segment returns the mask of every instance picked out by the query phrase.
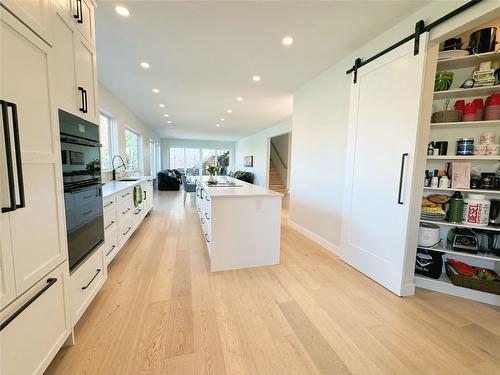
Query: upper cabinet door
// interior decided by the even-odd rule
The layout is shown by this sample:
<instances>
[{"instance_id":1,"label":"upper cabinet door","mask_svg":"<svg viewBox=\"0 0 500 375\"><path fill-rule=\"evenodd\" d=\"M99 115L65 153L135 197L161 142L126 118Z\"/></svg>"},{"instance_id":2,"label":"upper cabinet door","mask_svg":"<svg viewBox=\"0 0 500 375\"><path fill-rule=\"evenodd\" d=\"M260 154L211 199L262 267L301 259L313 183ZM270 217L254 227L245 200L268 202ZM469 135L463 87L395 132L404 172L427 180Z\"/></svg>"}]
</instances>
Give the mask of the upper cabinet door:
<instances>
[{"instance_id":1,"label":"upper cabinet door","mask_svg":"<svg viewBox=\"0 0 500 375\"><path fill-rule=\"evenodd\" d=\"M96 58L95 51L86 40L78 36L75 41L76 45L75 53L76 59L76 68L77 86L85 90L83 99L85 107L85 113L79 115L83 117L92 122L97 123L98 119L97 92ZM80 99L81 97L81 90L80 92Z\"/></svg>"},{"instance_id":2,"label":"upper cabinet door","mask_svg":"<svg viewBox=\"0 0 500 375\"><path fill-rule=\"evenodd\" d=\"M418 225L418 219L410 218L418 208L419 197L412 193L414 181L420 182L422 173L414 169L421 154L417 147L427 48L428 32L421 35L419 55L414 55L414 41L406 43L359 69L357 80L351 87L351 94L344 212L341 245L341 259L399 296L414 293L413 273Z\"/></svg>"},{"instance_id":3,"label":"upper cabinet door","mask_svg":"<svg viewBox=\"0 0 500 375\"><path fill-rule=\"evenodd\" d=\"M5 10L0 8L0 78L0 98L13 104L8 113L11 128L19 129L19 144L15 145L12 155L18 160L13 167L17 209L9 213L10 232L17 293L19 295L34 284L67 258L60 149L58 140L59 134L51 84L53 66L51 60L51 48ZM17 110L17 119L13 112ZM25 200L20 199L24 193Z\"/></svg>"},{"instance_id":4,"label":"upper cabinet door","mask_svg":"<svg viewBox=\"0 0 500 375\"><path fill-rule=\"evenodd\" d=\"M88 42L93 46L95 46L95 31L94 6L91 0L76 0L77 5L79 9L78 13L80 15L78 24L78 28L81 33Z\"/></svg>"},{"instance_id":5,"label":"upper cabinet door","mask_svg":"<svg viewBox=\"0 0 500 375\"><path fill-rule=\"evenodd\" d=\"M50 32L50 0L2 0L2 3L13 13L18 17L48 43L52 45L52 36Z\"/></svg>"}]
</instances>

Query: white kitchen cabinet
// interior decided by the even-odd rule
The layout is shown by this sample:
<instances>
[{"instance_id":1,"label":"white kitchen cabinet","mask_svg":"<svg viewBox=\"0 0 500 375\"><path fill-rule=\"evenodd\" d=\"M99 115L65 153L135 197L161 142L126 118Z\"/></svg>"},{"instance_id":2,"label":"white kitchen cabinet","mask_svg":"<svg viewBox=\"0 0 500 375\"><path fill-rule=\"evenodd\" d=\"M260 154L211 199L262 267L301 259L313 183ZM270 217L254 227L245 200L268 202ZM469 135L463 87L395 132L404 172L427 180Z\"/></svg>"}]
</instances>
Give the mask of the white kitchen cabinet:
<instances>
[{"instance_id":1,"label":"white kitchen cabinet","mask_svg":"<svg viewBox=\"0 0 500 375\"><path fill-rule=\"evenodd\" d=\"M54 38L54 48L56 70L55 81L58 107L77 116L84 118L92 122L97 122L98 118L96 68L96 63L95 50L74 26L72 20L66 17L63 10L56 8L53 18Z\"/></svg>"},{"instance_id":2,"label":"white kitchen cabinet","mask_svg":"<svg viewBox=\"0 0 500 375\"><path fill-rule=\"evenodd\" d=\"M83 314L105 282L105 266L103 262L103 254L104 246L101 246L79 265L70 275L70 286L71 318L73 325L75 325Z\"/></svg>"},{"instance_id":3,"label":"white kitchen cabinet","mask_svg":"<svg viewBox=\"0 0 500 375\"><path fill-rule=\"evenodd\" d=\"M430 110L421 107L425 73L428 32L420 36L420 53L414 56L414 41L410 41L380 57L357 71L357 82L352 84L346 172L345 203L343 220L340 258L344 261L398 295L410 295L414 293L413 271L418 227L418 217L415 213L419 206L421 197L416 188L422 180L418 164L425 152L421 147L419 128L421 117L429 118ZM393 108L398 110L388 110L387 103Z\"/></svg>"},{"instance_id":4,"label":"white kitchen cabinet","mask_svg":"<svg viewBox=\"0 0 500 375\"><path fill-rule=\"evenodd\" d=\"M52 35L50 27L50 19L51 5L50 0L2 0L2 4L6 6L7 8L27 25L47 43L52 45Z\"/></svg>"},{"instance_id":5,"label":"white kitchen cabinet","mask_svg":"<svg viewBox=\"0 0 500 375\"><path fill-rule=\"evenodd\" d=\"M72 28L76 31L89 43L93 46L95 46L95 2L92 0L54 0L57 10L62 16L68 20Z\"/></svg>"},{"instance_id":6,"label":"white kitchen cabinet","mask_svg":"<svg viewBox=\"0 0 500 375\"><path fill-rule=\"evenodd\" d=\"M63 194L57 119L54 105L52 79L53 75L52 50L48 45L4 9L0 7L0 43L3 51L10 51L0 55L0 99L4 101L2 112L6 115L10 137L11 153L5 152L4 159L9 154L13 161L11 178L12 188L6 190L14 192L15 202L5 201L6 197L2 196L2 207L15 206L12 211L2 213L2 234L9 232L16 288L16 295L20 295L67 258ZM7 253L9 249L4 247L10 241L2 238L2 253ZM13 137L16 127L19 129L19 145ZM2 146L2 152L8 148L5 142ZM5 164L2 164L3 171L7 170ZM24 192L25 203L21 199Z\"/></svg>"},{"instance_id":7,"label":"white kitchen cabinet","mask_svg":"<svg viewBox=\"0 0 500 375\"><path fill-rule=\"evenodd\" d=\"M2 324L0 328L0 373L7 375L41 375L71 333L71 327L68 298L66 292L68 285L68 263L64 262L38 282L10 306L0 313Z\"/></svg>"}]
</instances>

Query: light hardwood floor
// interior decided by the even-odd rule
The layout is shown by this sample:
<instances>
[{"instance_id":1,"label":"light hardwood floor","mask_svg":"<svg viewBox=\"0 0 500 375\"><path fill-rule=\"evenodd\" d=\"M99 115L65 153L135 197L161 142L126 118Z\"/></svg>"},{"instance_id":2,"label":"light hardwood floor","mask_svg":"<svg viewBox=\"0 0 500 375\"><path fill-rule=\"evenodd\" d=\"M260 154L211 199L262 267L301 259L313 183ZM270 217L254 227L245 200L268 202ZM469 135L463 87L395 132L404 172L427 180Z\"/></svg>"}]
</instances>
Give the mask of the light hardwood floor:
<instances>
[{"instance_id":1,"label":"light hardwood floor","mask_svg":"<svg viewBox=\"0 0 500 375\"><path fill-rule=\"evenodd\" d=\"M76 345L61 350L45 374L155 375L202 374L223 375L348 374L371 375L411 374L500 375L500 309L419 289L414 297L398 298L340 261L336 257L283 224L281 264L277 266L213 273L209 272L208 257L195 209L187 204L183 207L181 194L174 192L158 192L155 198L155 207L110 266L108 280L76 327Z\"/></svg>"}]
</instances>

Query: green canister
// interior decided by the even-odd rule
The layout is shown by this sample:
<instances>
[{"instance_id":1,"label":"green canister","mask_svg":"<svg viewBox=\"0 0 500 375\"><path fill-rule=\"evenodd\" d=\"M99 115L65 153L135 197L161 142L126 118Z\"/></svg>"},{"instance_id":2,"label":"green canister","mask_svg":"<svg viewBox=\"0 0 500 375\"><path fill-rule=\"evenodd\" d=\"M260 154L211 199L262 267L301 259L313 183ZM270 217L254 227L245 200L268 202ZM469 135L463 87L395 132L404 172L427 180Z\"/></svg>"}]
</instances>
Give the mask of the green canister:
<instances>
[{"instance_id":1,"label":"green canister","mask_svg":"<svg viewBox=\"0 0 500 375\"><path fill-rule=\"evenodd\" d=\"M464 202L462 194L458 191L457 190L451 198L449 202L448 221L451 223L460 223L462 222L463 214Z\"/></svg>"}]
</instances>

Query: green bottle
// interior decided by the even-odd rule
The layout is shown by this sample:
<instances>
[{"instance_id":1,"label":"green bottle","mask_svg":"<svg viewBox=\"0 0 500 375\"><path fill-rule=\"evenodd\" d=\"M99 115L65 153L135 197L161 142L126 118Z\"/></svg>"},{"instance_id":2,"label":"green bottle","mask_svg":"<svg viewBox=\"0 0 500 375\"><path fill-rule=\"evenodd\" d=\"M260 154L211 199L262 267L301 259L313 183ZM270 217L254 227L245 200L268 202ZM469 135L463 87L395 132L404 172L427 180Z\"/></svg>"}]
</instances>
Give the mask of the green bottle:
<instances>
[{"instance_id":1,"label":"green bottle","mask_svg":"<svg viewBox=\"0 0 500 375\"><path fill-rule=\"evenodd\" d=\"M464 202L462 194L459 192L457 190L451 198L449 202L448 221L451 223L460 223L462 222Z\"/></svg>"}]
</instances>

